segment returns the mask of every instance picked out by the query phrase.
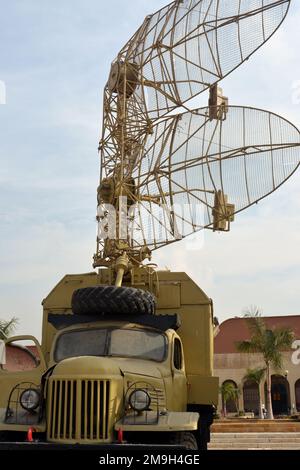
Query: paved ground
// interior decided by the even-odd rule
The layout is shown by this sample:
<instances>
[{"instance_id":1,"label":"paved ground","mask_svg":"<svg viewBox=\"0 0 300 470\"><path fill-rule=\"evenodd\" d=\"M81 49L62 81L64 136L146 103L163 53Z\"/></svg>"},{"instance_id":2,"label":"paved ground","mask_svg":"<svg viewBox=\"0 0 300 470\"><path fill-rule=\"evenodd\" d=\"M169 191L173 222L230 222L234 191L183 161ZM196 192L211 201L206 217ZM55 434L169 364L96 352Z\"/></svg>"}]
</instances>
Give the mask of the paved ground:
<instances>
[{"instance_id":1,"label":"paved ground","mask_svg":"<svg viewBox=\"0 0 300 470\"><path fill-rule=\"evenodd\" d=\"M252 432L248 433L212 433L211 438L211 442L209 445L209 450L300 450L300 432L292 432L282 433L278 432L266 433L261 432L257 433Z\"/></svg>"}]
</instances>

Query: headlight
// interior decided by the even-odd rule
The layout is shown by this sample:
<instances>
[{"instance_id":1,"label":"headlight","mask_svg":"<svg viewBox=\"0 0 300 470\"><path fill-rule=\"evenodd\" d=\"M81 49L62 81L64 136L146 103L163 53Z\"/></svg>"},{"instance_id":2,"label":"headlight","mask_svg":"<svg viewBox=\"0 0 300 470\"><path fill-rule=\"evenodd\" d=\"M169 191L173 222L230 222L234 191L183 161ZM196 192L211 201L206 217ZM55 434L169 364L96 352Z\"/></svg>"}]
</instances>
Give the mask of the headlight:
<instances>
[{"instance_id":1,"label":"headlight","mask_svg":"<svg viewBox=\"0 0 300 470\"><path fill-rule=\"evenodd\" d=\"M141 389L136 389L130 394L129 399L129 403L132 408L136 411L141 412L146 410L149 409L150 403L151 403L151 399L149 395L145 390Z\"/></svg>"},{"instance_id":2,"label":"headlight","mask_svg":"<svg viewBox=\"0 0 300 470\"><path fill-rule=\"evenodd\" d=\"M25 389L21 394L20 399L20 403L23 409L24 409L28 411L33 411L39 406L40 398L40 394L38 390L32 389Z\"/></svg>"}]
</instances>

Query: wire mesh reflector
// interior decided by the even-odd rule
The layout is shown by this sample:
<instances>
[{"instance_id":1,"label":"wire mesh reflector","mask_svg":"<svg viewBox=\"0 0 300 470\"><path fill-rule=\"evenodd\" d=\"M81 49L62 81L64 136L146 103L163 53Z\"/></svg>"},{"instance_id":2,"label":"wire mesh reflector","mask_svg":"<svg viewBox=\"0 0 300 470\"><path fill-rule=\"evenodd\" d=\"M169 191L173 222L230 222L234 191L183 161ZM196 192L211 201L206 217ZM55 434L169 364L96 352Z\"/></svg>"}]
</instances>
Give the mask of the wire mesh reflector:
<instances>
[{"instance_id":1,"label":"wire mesh reflector","mask_svg":"<svg viewBox=\"0 0 300 470\"><path fill-rule=\"evenodd\" d=\"M242 107L229 107L226 120L209 120L209 108L204 108L167 119L156 125L154 133L147 141L139 169L134 175L139 201L136 215L134 219L133 238L135 245L146 244L153 249L202 229L211 227L213 222L212 215L216 191L222 191L235 206L235 213L245 209L274 191L293 174L299 165L300 135L298 129L278 115L258 109Z\"/></svg>"},{"instance_id":2,"label":"wire mesh reflector","mask_svg":"<svg viewBox=\"0 0 300 470\"><path fill-rule=\"evenodd\" d=\"M244 62L273 35L284 19L289 8L290 0L186 0L174 2L148 17L136 34L124 47L119 54L118 58L138 65L142 91L145 107L150 118L164 115L197 95L227 75ZM142 93L138 89L136 93Z\"/></svg>"}]
</instances>

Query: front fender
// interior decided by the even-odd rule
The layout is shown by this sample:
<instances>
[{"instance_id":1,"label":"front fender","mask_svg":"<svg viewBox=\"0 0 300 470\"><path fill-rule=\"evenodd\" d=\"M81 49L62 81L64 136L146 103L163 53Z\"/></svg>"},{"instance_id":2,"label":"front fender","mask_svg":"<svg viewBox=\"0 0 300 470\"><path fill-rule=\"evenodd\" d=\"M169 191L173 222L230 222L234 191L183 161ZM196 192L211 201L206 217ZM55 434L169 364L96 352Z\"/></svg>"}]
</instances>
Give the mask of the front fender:
<instances>
[{"instance_id":1,"label":"front fender","mask_svg":"<svg viewBox=\"0 0 300 470\"><path fill-rule=\"evenodd\" d=\"M198 428L199 417L200 417L199 413L191 412L173 412L159 413L159 415L155 412L145 412L140 415L135 415L131 414L124 417L121 420L117 421L114 427L116 431L121 430L131 432L139 431L144 432L164 432L187 431L196 431Z\"/></svg>"}]
</instances>

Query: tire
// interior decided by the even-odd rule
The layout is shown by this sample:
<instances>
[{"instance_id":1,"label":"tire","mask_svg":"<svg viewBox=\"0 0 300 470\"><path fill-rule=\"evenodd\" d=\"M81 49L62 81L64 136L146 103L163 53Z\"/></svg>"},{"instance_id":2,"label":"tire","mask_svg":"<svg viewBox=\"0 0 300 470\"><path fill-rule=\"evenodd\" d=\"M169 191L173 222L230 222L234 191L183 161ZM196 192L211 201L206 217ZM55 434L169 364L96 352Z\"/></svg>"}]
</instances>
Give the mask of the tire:
<instances>
[{"instance_id":1,"label":"tire","mask_svg":"<svg viewBox=\"0 0 300 470\"><path fill-rule=\"evenodd\" d=\"M154 315L155 312L156 302L154 295L147 291L130 287L100 286L95 287L84 288L74 291L72 298L72 310L74 314L81 315L98 315L102 316L109 315L146 315L144 314Z\"/></svg>"},{"instance_id":2,"label":"tire","mask_svg":"<svg viewBox=\"0 0 300 470\"><path fill-rule=\"evenodd\" d=\"M210 430L209 426L206 425L201 427L200 431L199 446L199 450L203 450L206 451L208 450L208 442L210 442Z\"/></svg>"},{"instance_id":3,"label":"tire","mask_svg":"<svg viewBox=\"0 0 300 470\"><path fill-rule=\"evenodd\" d=\"M172 436L170 440L170 444L185 447L186 449L193 450L198 450L198 446L196 438L193 433L189 432L177 432Z\"/></svg>"},{"instance_id":4,"label":"tire","mask_svg":"<svg viewBox=\"0 0 300 470\"><path fill-rule=\"evenodd\" d=\"M195 412L199 413L200 417L198 425L199 427L197 435L198 449L201 450L208 450L208 444L210 441L210 428L213 423L214 419L215 407L210 405L188 405L188 411Z\"/></svg>"},{"instance_id":5,"label":"tire","mask_svg":"<svg viewBox=\"0 0 300 470\"><path fill-rule=\"evenodd\" d=\"M202 415L200 411L200 434L198 443L199 447L199 450L203 450L207 451L208 449L208 444L210 441L210 425L213 420L212 418L213 417L208 414L202 413Z\"/></svg>"}]
</instances>

